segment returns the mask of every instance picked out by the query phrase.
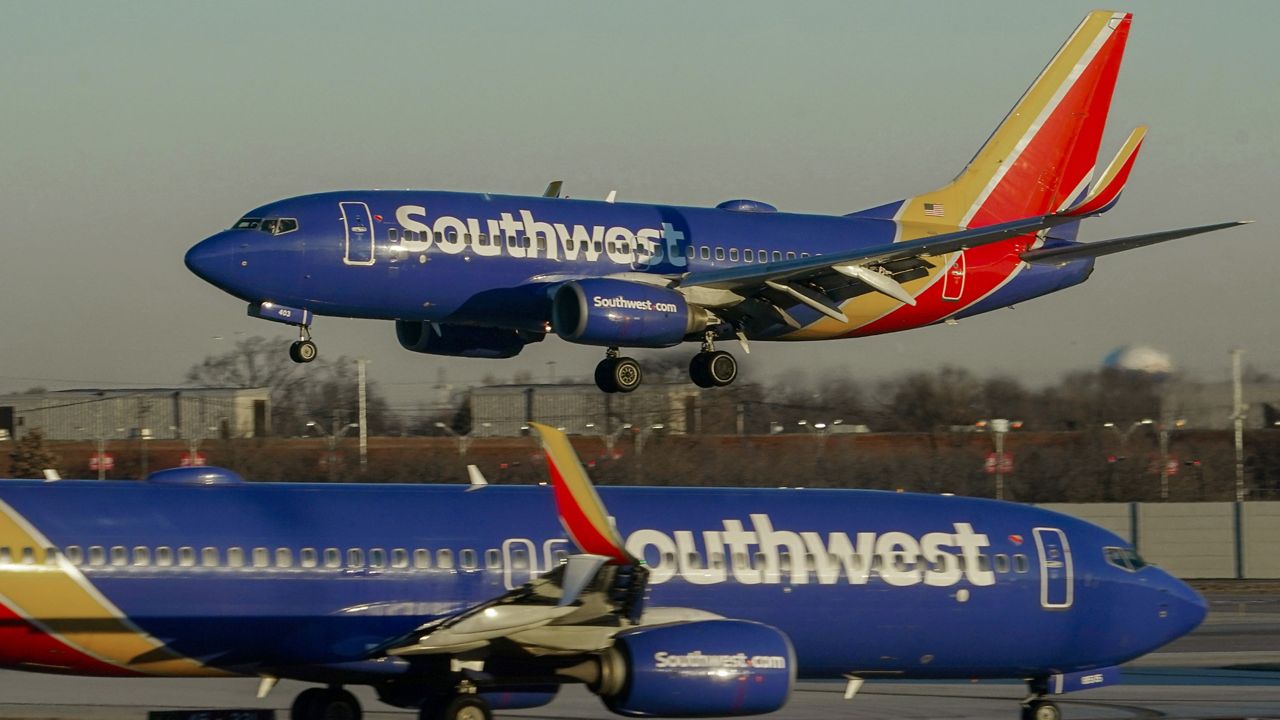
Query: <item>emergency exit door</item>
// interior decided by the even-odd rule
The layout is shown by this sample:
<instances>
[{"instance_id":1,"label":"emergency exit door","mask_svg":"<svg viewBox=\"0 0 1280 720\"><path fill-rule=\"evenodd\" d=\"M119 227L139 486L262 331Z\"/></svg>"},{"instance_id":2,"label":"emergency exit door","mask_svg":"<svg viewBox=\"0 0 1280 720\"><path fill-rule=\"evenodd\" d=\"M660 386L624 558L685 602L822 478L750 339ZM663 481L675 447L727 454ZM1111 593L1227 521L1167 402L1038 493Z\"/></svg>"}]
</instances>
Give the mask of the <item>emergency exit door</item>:
<instances>
[{"instance_id":1,"label":"emergency exit door","mask_svg":"<svg viewBox=\"0 0 1280 720\"><path fill-rule=\"evenodd\" d=\"M373 221L366 204L362 202L340 202L345 231L345 245L344 264L367 266L374 264L374 234Z\"/></svg>"},{"instance_id":2,"label":"emergency exit door","mask_svg":"<svg viewBox=\"0 0 1280 720\"><path fill-rule=\"evenodd\" d=\"M1040 561L1041 591L1041 606L1047 609L1068 609L1073 603L1073 564L1067 537L1062 530L1054 528L1034 528L1034 533Z\"/></svg>"}]
</instances>

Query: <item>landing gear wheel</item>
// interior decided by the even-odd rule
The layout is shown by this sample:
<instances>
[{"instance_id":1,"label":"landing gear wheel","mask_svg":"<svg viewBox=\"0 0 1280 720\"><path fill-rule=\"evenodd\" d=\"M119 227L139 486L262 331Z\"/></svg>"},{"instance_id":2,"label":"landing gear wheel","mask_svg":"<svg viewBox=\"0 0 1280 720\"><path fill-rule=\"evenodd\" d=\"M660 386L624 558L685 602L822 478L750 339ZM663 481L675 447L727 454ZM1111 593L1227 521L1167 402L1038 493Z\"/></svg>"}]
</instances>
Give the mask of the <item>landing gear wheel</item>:
<instances>
[{"instance_id":1,"label":"landing gear wheel","mask_svg":"<svg viewBox=\"0 0 1280 720\"><path fill-rule=\"evenodd\" d=\"M733 355L724 351L704 351L695 355L690 364L690 376L694 383L700 387L706 388L727 386L736 379L738 372L737 362Z\"/></svg>"},{"instance_id":2,"label":"landing gear wheel","mask_svg":"<svg viewBox=\"0 0 1280 720\"><path fill-rule=\"evenodd\" d=\"M611 376L611 381L617 392L628 393L633 392L642 384L643 374L641 367L637 361L631 358L622 357L613 361Z\"/></svg>"},{"instance_id":3,"label":"landing gear wheel","mask_svg":"<svg viewBox=\"0 0 1280 720\"><path fill-rule=\"evenodd\" d=\"M1044 700L1038 700L1031 703L1023 708L1022 716L1023 720L1061 720L1062 716L1060 711L1056 704L1050 701Z\"/></svg>"},{"instance_id":4,"label":"landing gear wheel","mask_svg":"<svg viewBox=\"0 0 1280 720\"><path fill-rule=\"evenodd\" d=\"M595 367L594 378L595 382L600 389L607 393L614 393L618 392L618 388L613 384L613 366L616 362L616 358L605 358Z\"/></svg>"},{"instance_id":5,"label":"landing gear wheel","mask_svg":"<svg viewBox=\"0 0 1280 720\"><path fill-rule=\"evenodd\" d=\"M492 711L486 701L480 696L473 694L466 694L455 696L441 707L424 706L420 714L420 720L493 720Z\"/></svg>"},{"instance_id":6,"label":"landing gear wheel","mask_svg":"<svg viewBox=\"0 0 1280 720\"><path fill-rule=\"evenodd\" d=\"M311 362L318 356L318 350L314 342L307 340L300 340L291 344L289 351L289 356L294 362L302 364Z\"/></svg>"},{"instance_id":7,"label":"landing gear wheel","mask_svg":"<svg viewBox=\"0 0 1280 720\"><path fill-rule=\"evenodd\" d=\"M298 695L292 705L290 711L290 720L315 720L318 714L318 710L325 698L326 690L321 688L309 688Z\"/></svg>"}]
</instances>

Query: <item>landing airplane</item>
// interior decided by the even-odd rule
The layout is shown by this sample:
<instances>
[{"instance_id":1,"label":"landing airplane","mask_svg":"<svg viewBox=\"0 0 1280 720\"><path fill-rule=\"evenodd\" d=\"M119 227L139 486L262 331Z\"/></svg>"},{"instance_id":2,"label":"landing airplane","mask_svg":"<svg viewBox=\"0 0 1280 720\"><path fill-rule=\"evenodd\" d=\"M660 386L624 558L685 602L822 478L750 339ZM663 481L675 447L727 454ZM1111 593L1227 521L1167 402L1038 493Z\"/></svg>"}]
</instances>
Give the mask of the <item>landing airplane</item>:
<instances>
[{"instance_id":1,"label":"landing airplane","mask_svg":"<svg viewBox=\"0 0 1280 720\"><path fill-rule=\"evenodd\" d=\"M428 191L340 191L290 198L255 208L228 229L193 246L185 262L196 275L248 303L250 315L300 327L289 355L299 363L317 356L309 328L316 315L395 320L397 341L410 351L449 356L508 359L553 332L566 341L608 348L594 374L605 392L631 392L642 383L642 368L620 348L660 348L700 340L689 374L700 387L728 386L739 374L735 356L715 347L716 341L803 341L858 337L911 329L1004 308L1087 280L1095 257L1240 224L1228 222L1082 244L1075 241L1080 220L1113 208L1129 175L1146 130L1138 127L1094 184L1096 159L1132 15L1098 10L1088 15L957 178L938 190L842 216L783 213L765 202L741 199L703 208L597 201L561 199L558 180L540 197Z\"/></svg>"},{"instance_id":2,"label":"landing airplane","mask_svg":"<svg viewBox=\"0 0 1280 720\"><path fill-rule=\"evenodd\" d=\"M324 684L301 692L292 706L292 720L360 719L361 707L344 685L369 684L388 705L418 709L423 720L490 720L492 710L546 705L564 683L585 683L614 713L634 717L726 717L770 712L783 707L798 678L844 678L851 696L864 680L880 678L1020 678L1030 685L1022 717L1055 720L1061 716L1050 696L1116 682L1118 665L1186 634L1203 620L1207 605L1192 589L1158 568L1146 565L1130 545L1103 528L1047 510L994 500L855 490L686 488L593 488L564 433L537 424L553 487L245 483L227 470L188 467L158 472L142 483L10 481L0 482L0 667L98 676L257 676L264 696L281 677Z\"/></svg>"}]
</instances>

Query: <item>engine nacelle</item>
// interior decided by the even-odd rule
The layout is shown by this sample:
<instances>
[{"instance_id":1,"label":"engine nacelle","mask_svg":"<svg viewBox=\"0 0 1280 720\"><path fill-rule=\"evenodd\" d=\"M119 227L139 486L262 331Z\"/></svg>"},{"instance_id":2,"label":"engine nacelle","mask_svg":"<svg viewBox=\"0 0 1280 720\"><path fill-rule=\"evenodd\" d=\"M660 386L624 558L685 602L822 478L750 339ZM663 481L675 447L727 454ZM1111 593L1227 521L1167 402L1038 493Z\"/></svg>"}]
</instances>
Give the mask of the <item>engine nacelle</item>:
<instances>
[{"instance_id":1,"label":"engine nacelle","mask_svg":"<svg viewBox=\"0 0 1280 720\"><path fill-rule=\"evenodd\" d=\"M525 345L542 339L541 335L508 329L444 324L438 326L439 332L426 322L397 320L395 324L398 342L407 350L427 354L490 359L509 358L519 354Z\"/></svg>"},{"instance_id":2,"label":"engine nacelle","mask_svg":"<svg viewBox=\"0 0 1280 720\"><path fill-rule=\"evenodd\" d=\"M688 334L702 331L708 323L708 313L703 309L689 306L681 294L670 289L621 280L602 278L567 282L558 288L553 299L553 327L561 338L575 343L608 346L645 347L667 347L680 343Z\"/></svg>"},{"instance_id":3,"label":"engine nacelle","mask_svg":"<svg viewBox=\"0 0 1280 720\"><path fill-rule=\"evenodd\" d=\"M598 691L611 711L625 716L718 717L758 714L776 711L785 705L795 681L795 654L789 639L778 629L760 623L737 620L710 620L639 628L618 634L613 647L602 656Z\"/></svg>"}]
</instances>

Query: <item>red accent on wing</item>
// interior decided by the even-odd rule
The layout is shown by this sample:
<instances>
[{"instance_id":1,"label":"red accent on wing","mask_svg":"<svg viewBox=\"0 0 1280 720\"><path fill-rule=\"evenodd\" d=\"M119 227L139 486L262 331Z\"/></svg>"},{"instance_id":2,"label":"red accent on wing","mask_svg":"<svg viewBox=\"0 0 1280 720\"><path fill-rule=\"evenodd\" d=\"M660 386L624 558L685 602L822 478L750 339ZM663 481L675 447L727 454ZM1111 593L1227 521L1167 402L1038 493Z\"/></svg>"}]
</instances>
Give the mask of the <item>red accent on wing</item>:
<instances>
[{"instance_id":1,"label":"red accent on wing","mask_svg":"<svg viewBox=\"0 0 1280 720\"><path fill-rule=\"evenodd\" d=\"M557 507L562 523L579 549L586 553L606 556L621 564L630 564L630 559L623 548L619 548L607 537L602 534L585 514L558 469L552 456L547 452L548 469L551 476Z\"/></svg>"},{"instance_id":2,"label":"red accent on wing","mask_svg":"<svg viewBox=\"0 0 1280 720\"><path fill-rule=\"evenodd\" d=\"M42 631L4 605L0 603L0 665L6 668L68 674L116 677L140 677L144 674L103 662L67 645Z\"/></svg>"}]
</instances>

